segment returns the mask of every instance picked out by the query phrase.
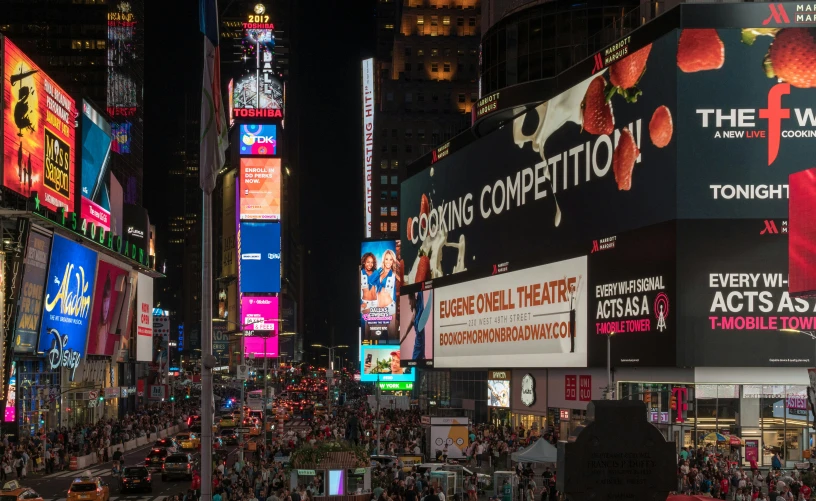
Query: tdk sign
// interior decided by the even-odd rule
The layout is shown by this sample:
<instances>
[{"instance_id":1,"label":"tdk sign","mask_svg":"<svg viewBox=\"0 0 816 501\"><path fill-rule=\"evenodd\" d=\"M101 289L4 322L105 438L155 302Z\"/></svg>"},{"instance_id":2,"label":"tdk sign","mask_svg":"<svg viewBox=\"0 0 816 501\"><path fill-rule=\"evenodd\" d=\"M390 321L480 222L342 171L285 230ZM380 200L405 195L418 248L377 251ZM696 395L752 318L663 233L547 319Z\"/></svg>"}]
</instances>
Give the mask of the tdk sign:
<instances>
[{"instance_id":1,"label":"tdk sign","mask_svg":"<svg viewBox=\"0 0 816 501\"><path fill-rule=\"evenodd\" d=\"M240 141L240 155L244 156L265 155L277 155L277 150L276 146L277 140L277 125L240 125L239 129Z\"/></svg>"}]
</instances>

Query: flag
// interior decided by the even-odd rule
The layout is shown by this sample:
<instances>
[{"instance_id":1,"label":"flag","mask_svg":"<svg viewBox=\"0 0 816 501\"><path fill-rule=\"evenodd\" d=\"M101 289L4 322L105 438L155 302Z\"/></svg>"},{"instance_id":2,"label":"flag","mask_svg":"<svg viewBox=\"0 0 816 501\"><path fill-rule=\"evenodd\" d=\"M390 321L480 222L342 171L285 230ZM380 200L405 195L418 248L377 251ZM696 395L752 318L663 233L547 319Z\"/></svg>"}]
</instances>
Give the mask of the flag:
<instances>
[{"instance_id":1,"label":"flag","mask_svg":"<svg viewBox=\"0 0 816 501\"><path fill-rule=\"evenodd\" d=\"M202 190L208 193L212 192L215 186L217 173L225 163L225 153L228 146L228 136L220 85L220 59L218 17L216 0L199 0L200 14L200 30L204 37L204 56L201 113L200 164L200 185Z\"/></svg>"}]
</instances>

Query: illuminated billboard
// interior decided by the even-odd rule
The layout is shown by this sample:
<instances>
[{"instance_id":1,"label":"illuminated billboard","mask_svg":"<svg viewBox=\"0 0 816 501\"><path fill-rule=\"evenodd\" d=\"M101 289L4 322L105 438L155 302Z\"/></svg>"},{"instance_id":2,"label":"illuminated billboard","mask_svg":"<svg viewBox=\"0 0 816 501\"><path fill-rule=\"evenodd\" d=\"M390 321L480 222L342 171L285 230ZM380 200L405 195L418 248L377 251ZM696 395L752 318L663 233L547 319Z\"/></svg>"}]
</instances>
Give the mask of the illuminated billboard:
<instances>
[{"instance_id":1,"label":"illuminated billboard","mask_svg":"<svg viewBox=\"0 0 816 501\"><path fill-rule=\"evenodd\" d=\"M111 221L109 183L108 179L112 138L112 133L110 125L97 110L92 107L90 103L83 100L82 105L81 131L82 139L80 185L80 214L83 219L109 232Z\"/></svg>"},{"instance_id":2,"label":"illuminated billboard","mask_svg":"<svg viewBox=\"0 0 816 501\"><path fill-rule=\"evenodd\" d=\"M4 38L4 71L3 98L5 103L3 115L3 185L28 198L37 191L41 205L53 210L63 207L69 212L74 210L75 154L75 122L77 115L75 101L51 79L8 39Z\"/></svg>"},{"instance_id":3,"label":"illuminated billboard","mask_svg":"<svg viewBox=\"0 0 816 501\"><path fill-rule=\"evenodd\" d=\"M372 176L372 166L374 127L374 92L373 59L367 59L362 62L362 107L363 123L362 140L364 164L364 207L365 229L365 238L371 238L372 234L372 222L371 218L372 204L372 190L371 186Z\"/></svg>"},{"instance_id":4,"label":"illuminated billboard","mask_svg":"<svg viewBox=\"0 0 816 501\"><path fill-rule=\"evenodd\" d=\"M240 219L245 220L264 220L275 221L281 218L281 158L240 158L240 176L239 180L240 186Z\"/></svg>"},{"instance_id":5,"label":"illuminated billboard","mask_svg":"<svg viewBox=\"0 0 816 501\"><path fill-rule=\"evenodd\" d=\"M433 290L425 290L407 294L400 297L399 311L400 315L400 342L401 364L405 366L433 367Z\"/></svg>"},{"instance_id":6,"label":"illuminated billboard","mask_svg":"<svg viewBox=\"0 0 816 501\"><path fill-rule=\"evenodd\" d=\"M507 371L492 370L488 371L487 392L487 401L489 407L510 408L511 383L511 372Z\"/></svg>"},{"instance_id":7,"label":"illuminated billboard","mask_svg":"<svg viewBox=\"0 0 816 501\"><path fill-rule=\"evenodd\" d=\"M362 339L364 344L399 344L398 298L402 275L396 242L392 240L385 241L367 241L362 243L359 273L360 315L360 326L362 330Z\"/></svg>"},{"instance_id":8,"label":"illuminated billboard","mask_svg":"<svg viewBox=\"0 0 816 501\"><path fill-rule=\"evenodd\" d=\"M275 293L280 292L280 278L281 236L279 223L249 222L241 222L239 239L240 239L239 269L240 293Z\"/></svg>"},{"instance_id":9,"label":"illuminated billboard","mask_svg":"<svg viewBox=\"0 0 816 501\"><path fill-rule=\"evenodd\" d=\"M126 329L120 329L123 317L128 317L129 298L127 284L130 274L129 270L126 270L100 259L97 268L97 278L91 314L90 330L86 353L90 355L98 355L111 356L128 346L129 337Z\"/></svg>"},{"instance_id":10,"label":"illuminated billboard","mask_svg":"<svg viewBox=\"0 0 816 501\"><path fill-rule=\"evenodd\" d=\"M20 291L14 339L14 351L19 354L36 352L42 313L44 289L46 284L52 238L53 237L33 230L29 232L24 261L25 266Z\"/></svg>"},{"instance_id":11,"label":"illuminated billboard","mask_svg":"<svg viewBox=\"0 0 816 501\"><path fill-rule=\"evenodd\" d=\"M415 382L415 369L409 367L405 368L401 367L400 360L400 352L398 346L366 345L361 346L361 382Z\"/></svg>"},{"instance_id":12,"label":"illuminated billboard","mask_svg":"<svg viewBox=\"0 0 816 501\"><path fill-rule=\"evenodd\" d=\"M239 138L240 148L239 152L241 156L268 155L277 155L277 125L241 124L239 127Z\"/></svg>"},{"instance_id":13,"label":"illuminated billboard","mask_svg":"<svg viewBox=\"0 0 816 501\"><path fill-rule=\"evenodd\" d=\"M244 353L247 355L254 353L256 357L263 358L273 358L278 356L278 337L276 336L265 337L255 336L245 336L243 340L244 342Z\"/></svg>"},{"instance_id":14,"label":"illuminated billboard","mask_svg":"<svg viewBox=\"0 0 816 501\"><path fill-rule=\"evenodd\" d=\"M50 269L46 283L44 307L38 351L45 353L46 367L52 370L63 368L69 370L69 379L73 382L75 371L81 359L85 357L88 331L97 264L97 253L80 244L54 234L51 252Z\"/></svg>"},{"instance_id":15,"label":"illuminated billboard","mask_svg":"<svg viewBox=\"0 0 816 501\"><path fill-rule=\"evenodd\" d=\"M283 118L284 94L283 85L275 69L275 47L274 24L267 22L249 22L243 24L245 35L242 45L245 56L244 61L243 75L235 80L232 98L232 107L235 118Z\"/></svg>"},{"instance_id":16,"label":"illuminated billboard","mask_svg":"<svg viewBox=\"0 0 816 501\"><path fill-rule=\"evenodd\" d=\"M243 330L248 330L271 331L278 332L278 327L279 305L277 297L261 297L243 296L241 299L241 325Z\"/></svg>"},{"instance_id":17,"label":"illuminated billboard","mask_svg":"<svg viewBox=\"0 0 816 501\"><path fill-rule=\"evenodd\" d=\"M120 2L110 2L111 9L107 15L108 32L107 49L108 82L107 91L107 112L112 117L131 117L136 114L137 106L137 96L142 91L130 75L130 68L136 56L135 52L138 45L136 38L136 28L137 18L130 3L126 1Z\"/></svg>"}]
</instances>

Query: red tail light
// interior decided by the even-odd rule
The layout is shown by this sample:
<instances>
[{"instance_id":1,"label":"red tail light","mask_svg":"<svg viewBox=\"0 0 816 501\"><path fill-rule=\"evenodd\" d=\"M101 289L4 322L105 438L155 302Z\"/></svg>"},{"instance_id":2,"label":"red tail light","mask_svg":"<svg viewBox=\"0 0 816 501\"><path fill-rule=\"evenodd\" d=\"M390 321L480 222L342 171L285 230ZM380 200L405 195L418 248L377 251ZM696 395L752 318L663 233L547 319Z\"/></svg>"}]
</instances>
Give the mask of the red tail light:
<instances>
[{"instance_id":1,"label":"red tail light","mask_svg":"<svg viewBox=\"0 0 816 501\"><path fill-rule=\"evenodd\" d=\"M165 469L166 467L166 465L164 464L162 464L162 469Z\"/></svg>"}]
</instances>

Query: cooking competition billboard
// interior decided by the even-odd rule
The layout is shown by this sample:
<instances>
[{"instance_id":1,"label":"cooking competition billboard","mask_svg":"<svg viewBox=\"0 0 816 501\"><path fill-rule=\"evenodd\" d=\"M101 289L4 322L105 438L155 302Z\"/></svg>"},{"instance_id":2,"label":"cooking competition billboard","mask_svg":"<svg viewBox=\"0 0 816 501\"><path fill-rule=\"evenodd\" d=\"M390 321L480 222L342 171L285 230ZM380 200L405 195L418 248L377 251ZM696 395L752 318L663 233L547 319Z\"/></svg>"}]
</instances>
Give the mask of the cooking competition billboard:
<instances>
[{"instance_id":1,"label":"cooking competition billboard","mask_svg":"<svg viewBox=\"0 0 816 501\"><path fill-rule=\"evenodd\" d=\"M678 345L678 366L751 367L814 367L813 339L797 331L813 331L816 327L816 298L792 298L788 291L788 239L786 221L778 219L714 220L678 221L677 243L677 275L683 279L678 286L677 325L677 331L684 334Z\"/></svg>"},{"instance_id":2,"label":"cooking competition billboard","mask_svg":"<svg viewBox=\"0 0 816 501\"><path fill-rule=\"evenodd\" d=\"M607 336L611 336L611 361L614 366L676 366L676 326L677 312L674 305L676 282L675 260L676 256L676 222L668 222L592 241L589 259L589 294L589 332L588 367L607 367Z\"/></svg>"},{"instance_id":3,"label":"cooking competition billboard","mask_svg":"<svg viewBox=\"0 0 816 501\"><path fill-rule=\"evenodd\" d=\"M63 207L70 212L74 210L75 154L75 123L77 116L75 101L26 56L23 52L4 36L3 41L4 62L3 97L5 105L3 115L3 185L27 198L37 191L41 205L52 210Z\"/></svg>"},{"instance_id":4,"label":"cooking competition billboard","mask_svg":"<svg viewBox=\"0 0 816 501\"><path fill-rule=\"evenodd\" d=\"M262 220L275 221L280 219L281 215L281 158L240 158L239 192L240 204L240 219L245 220Z\"/></svg>"},{"instance_id":5,"label":"cooking competition billboard","mask_svg":"<svg viewBox=\"0 0 816 501\"><path fill-rule=\"evenodd\" d=\"M401 250L405 265L405 285L467 271L482 277L501 268L514 270L585 253L582 242L675 218L676 139L673 128L676 97L675 66L676 34L667 35L591 76L492 133L443 158L401 184Z\"/></svg>"},{"instance_id":6,"label":"cooking competition billboard","mask_svg":"<svg viewBox=\"0 0 816 501\"><path fill-rule=\"evenodd\" d=\"M399 291L403 276L395 240L385 241L364 241L361 246L361 254L359 270L360 323L363 344L400 344L399 333L398 305Z\"/></svg>"},{"instance_id":7,"label":"cooking competition billboard","mask_svg":"<svg viewBox=\"0 0 816 501\"><path fill-rule=\"evenodd\" d=\"M97 253L79 244L55 234L52 243L50 266L46 283L43 315L38 347L38 351L45 353L47 367L51 370L62 368L69 369L69 379L73 380L75 370L86 353L86 346L97 265Z\"/></svg>"},{"instance_id":8,"label":"cooking competition billboard","mask_svg":"<svg viewBox=\"0 0 816 501\"><path fill-rule=\"evenodd\" d=\"M678 166L678 214L682 218L786 218L788 214L788 175L814 166L813 146L816 135L816 81L810 71L816 54L816 39L812 28L779 26L774 23L763 29L685 29L680 32L677 59L678 109ZM796 4L788 4L792 18ZM758 18L756 26L767 25ZM774 8L784 4L766 4Z\"/></svg>"},{"instance_id":9,"label":"cooking competition billboard","mask_svg":"<svg viewBox=\"0 0 816 501\"><path fill-rule=\"evenodd\" d=\"M433 324L433 290L423 290L421 291L413 292L400 296L399 310L400 314L400 343L401 365L407 366L433 367L433 341L434 337Z\"/></svg>"},{"instance_id":10,"label":"cooking competition billboard","mask_svg":"<svg viewBox=\"0 0 816 501\"><path fill-rule=\"evenodd\" d=\"M434 366L438 368L489 367L498 359L505 367L585 367L587 362L587 256L567 260L517 271L502 273L491 277L434 289Z\"/></svg>"}]
</instances>

